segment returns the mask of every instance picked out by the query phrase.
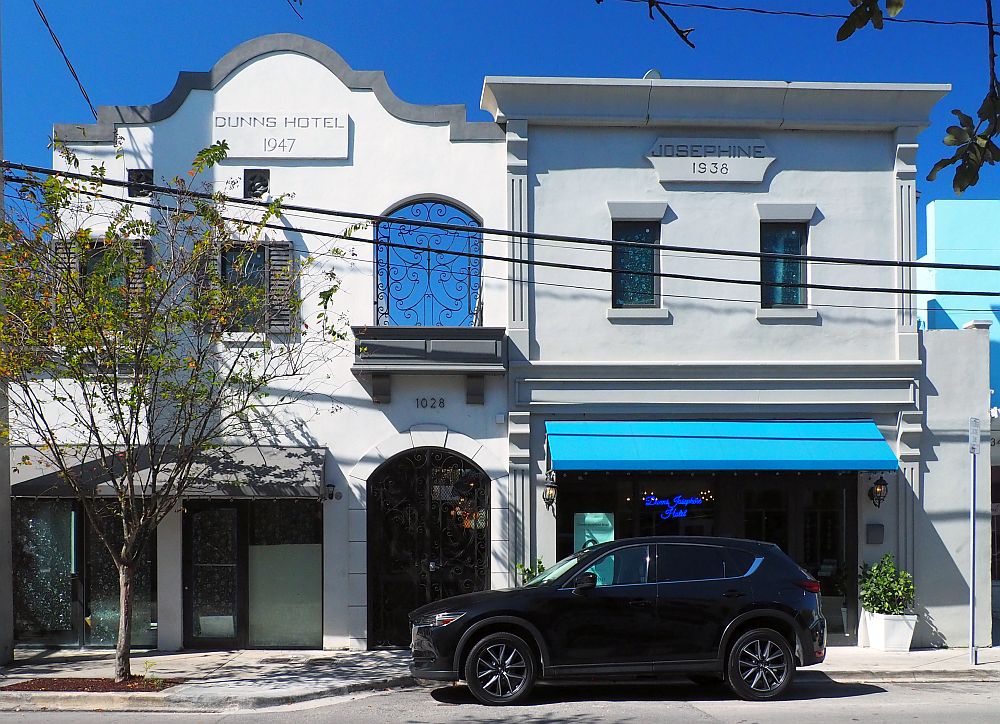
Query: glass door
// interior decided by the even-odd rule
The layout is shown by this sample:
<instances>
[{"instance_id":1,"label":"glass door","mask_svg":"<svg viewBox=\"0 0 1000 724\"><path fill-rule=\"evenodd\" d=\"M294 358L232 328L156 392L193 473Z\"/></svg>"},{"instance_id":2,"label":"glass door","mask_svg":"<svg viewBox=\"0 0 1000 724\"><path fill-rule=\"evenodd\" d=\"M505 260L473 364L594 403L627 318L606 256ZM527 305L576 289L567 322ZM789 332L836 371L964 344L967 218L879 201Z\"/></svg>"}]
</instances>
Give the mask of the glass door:
<instances>
[{"instance_id":1,"label":"glass door","mask_svg":"<svg viewBox=\"0 0 1000 724\"><path fill-rule=\"evenodd\" d=\"M185 607L185 646L191 648L240 648L245 640L246 616L243 604L246 600L245 560L241 560L241 553L245 548L241 504L186 501L185 506L184 533L185 539L184 591Z\"/></svg>"},{"instance_id":2,"label":"glass door","mask_svg":"<svg viewBox=\"0 0 1000 724\"><path fill-rule=\"evenodd\" d=\"M81 613L81 592L76 529L79 517L72 500L14 498L12 509L12 525L14 585L15 637L19 643L51 645L79 644Z\"/></svg>"}]
</instances>

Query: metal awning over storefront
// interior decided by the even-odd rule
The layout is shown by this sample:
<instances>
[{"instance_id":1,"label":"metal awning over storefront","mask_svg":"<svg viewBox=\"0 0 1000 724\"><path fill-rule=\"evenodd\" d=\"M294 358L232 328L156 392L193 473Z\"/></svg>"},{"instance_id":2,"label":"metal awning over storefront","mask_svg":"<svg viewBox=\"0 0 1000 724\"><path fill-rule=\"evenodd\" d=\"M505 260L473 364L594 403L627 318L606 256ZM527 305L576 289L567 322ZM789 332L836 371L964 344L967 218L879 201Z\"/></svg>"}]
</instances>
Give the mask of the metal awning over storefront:
<instances>
[{"instance_id":1,"label":"metal awning over storefront","mask_svg":"<svg viewBox=\"0 0 1000 724\"><path fill-rule=\"evenodd\" d=\"M552 471L639 471L748 470L853 471L891 471L898 467L897 458L872 420L800 421L614 421L546 422L548 466Z\"/></svg>"},{"instance_id":2,"label":"metal awning over storefront","mask_svg":"<svg viewBox=\"0 0 1000 724\"><path fill-rule=\"evenodd\" d=\"M319 498L324 491L324 471L326 448L287 446L221 446L201 454L192 470L194 480L186 487L183 498ZM31 448L11 446L11 495L17 497L72 497L73 489L60 476L47 454ZM92 455L79 454L72 469L83 489L98 497L112 497L117 494L110 480L109 467L118 465L113 460L106 464ZM148 455L143 455L143 466L134 489L137 495L148 494L149 478ZM158 477L161 482L169 476L169 456L165 456L166 461ZM63 454L72 459L74 451L66 450Z\"/></svg>"}]
</instances>

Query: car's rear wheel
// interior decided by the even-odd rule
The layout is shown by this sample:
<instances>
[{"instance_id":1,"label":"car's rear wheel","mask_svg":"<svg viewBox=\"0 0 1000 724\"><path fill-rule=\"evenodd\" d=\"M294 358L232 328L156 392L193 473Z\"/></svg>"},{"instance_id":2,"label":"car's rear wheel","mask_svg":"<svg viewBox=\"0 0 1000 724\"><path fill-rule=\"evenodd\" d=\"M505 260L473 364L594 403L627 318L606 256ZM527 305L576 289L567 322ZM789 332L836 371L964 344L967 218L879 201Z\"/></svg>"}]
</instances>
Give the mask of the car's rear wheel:
<instances>
[{"instance_id":1,"label":"car's rear wheel","mask_svg":"<svg viewBox=\"0 0 1000 724\"><path fill-rule=\"evenodd\" d=\"M795 664L793 653L786 639L777 631L762 628L748 631L739 637L730 649L727 667L727 680L732 690L743 700L760 701L776 698L786 690L794 678Z\"/></svg>"},{"instance_id":2,"label":"car's rear wheel","mask_svg":"<svg viewBox=\"0 0 1000 724\"><path fill-rule=\"evenodd\" d=\"M504 631L488 635L474 645L465 663L465 680L473 696L486 705L508 705L520 702L529 694L535 682L537 669L534 654L528 643L519 636Z\"/></svg>"}]
</instances>

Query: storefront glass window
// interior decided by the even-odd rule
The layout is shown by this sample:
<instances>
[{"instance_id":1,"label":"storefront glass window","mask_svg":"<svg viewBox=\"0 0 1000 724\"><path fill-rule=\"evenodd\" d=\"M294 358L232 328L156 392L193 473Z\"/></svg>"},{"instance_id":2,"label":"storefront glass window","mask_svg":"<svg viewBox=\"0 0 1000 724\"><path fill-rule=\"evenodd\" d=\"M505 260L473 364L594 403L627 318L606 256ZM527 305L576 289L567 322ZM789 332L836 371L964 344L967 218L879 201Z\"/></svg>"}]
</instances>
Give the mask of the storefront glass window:
<instances>
[{"instance_id":1,"label":"storefront glass window","mask_svg":"<svg viewBox=\"0 0 1000 724\"><path fill-rule=\"evenodd\" d=\"M87 578L88 602L85 622L86 644L98 646L111 646L116 642L119 620L119 582L118 571L109 552L93 530L88 527L87 550ZM155 647L157 643L156 614L155 558L152 551L154 546L152 539L142 550L135 565L132 588L133 593L132 638L132 647ZM113 546L120 546L123 539L121 526L114 517L105 518L104 532Z\"/></svg>"},{"instance_id":2,"label":"storefront glass window","mask_svg":"<svg viewBox=\"0 0 1000 724\"><path fill-rule=\"evenodd\" d=\"M789 552L788 505L788 496L786 491L780 488L766 488L748 487L745 491L745 536L750 539L774 543L784 551Z\"/></svg>"},{"instance_id":3,"label":"storefront glass window","mask_svg":"<svg viewBox=\"0 0 1000 724\"><path fill-rule=\"evenodd\" d=\"M297 647L320 648L322 644L322 508L315 500L258 500L251 504L249 560L249 646L254 647Z\"/></svg>"}]
</instances>

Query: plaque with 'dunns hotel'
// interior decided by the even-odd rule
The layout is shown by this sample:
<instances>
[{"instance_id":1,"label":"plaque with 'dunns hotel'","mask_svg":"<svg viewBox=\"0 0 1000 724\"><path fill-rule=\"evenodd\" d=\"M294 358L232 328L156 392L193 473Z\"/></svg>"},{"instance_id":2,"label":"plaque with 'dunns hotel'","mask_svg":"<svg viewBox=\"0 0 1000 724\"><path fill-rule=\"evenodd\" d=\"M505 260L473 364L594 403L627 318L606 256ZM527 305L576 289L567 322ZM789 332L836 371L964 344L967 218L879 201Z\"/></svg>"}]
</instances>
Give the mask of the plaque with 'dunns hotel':
<instances>
[{"instance_id":1,"label":"plaque with 'dunns hotel'","mask_svg":"<svg viewBox=\"0 0 1000 724\"><path fill-rule=\"evenodd\" d=\"M229 158L343 159L349 158L349 118L347 114L315 111L214 111L212 119L212 143L224 140L229 144Z\"/></svg>"},{"instance_id":2,"label":"plaque with 'dunns hotel'","mask_svg":"<svg viewBox=\"0 0 1000 724\"><path fill-rule=\"evenodd\" d=\"M697 183L761 183L767 170L775 157L761 138L679 138L659 137L647 155L662 183L676 182Z\"/></svg>"}]
</instances>

